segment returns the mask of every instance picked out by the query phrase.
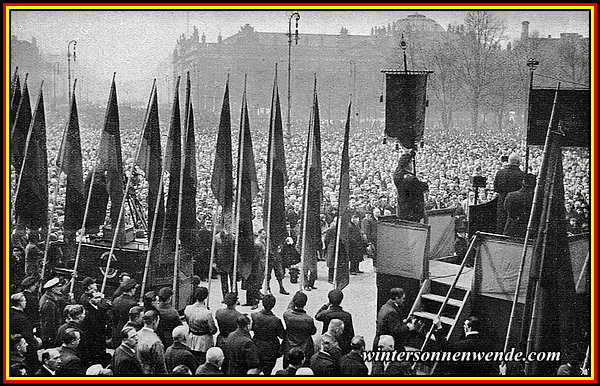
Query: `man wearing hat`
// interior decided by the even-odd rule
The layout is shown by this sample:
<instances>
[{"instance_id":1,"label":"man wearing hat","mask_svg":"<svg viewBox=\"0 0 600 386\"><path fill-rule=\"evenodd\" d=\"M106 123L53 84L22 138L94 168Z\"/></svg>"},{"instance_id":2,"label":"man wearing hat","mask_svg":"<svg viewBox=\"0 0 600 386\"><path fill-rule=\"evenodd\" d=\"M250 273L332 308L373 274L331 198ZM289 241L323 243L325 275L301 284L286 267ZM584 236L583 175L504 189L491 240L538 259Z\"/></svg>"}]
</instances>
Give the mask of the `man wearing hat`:
<instances>
[{"instance_id":1,"label":"man wearing hat","mask_svg":"<svg viewBox=\"0 0 600 386\"><path fill-rule=\"evenodd\" d=\"M393 177L395 185L397 189L397 216L399 219L418 222L425 217L425 209L424 194L428 189L428 185L420 181L413 172L411 162L415 153L411 152L402 155L398 161L398 165Z\"/></svg>"},{"instance_id":2,"label":"man wearing hat","mask_svg":"<svg viewBox=\"0 0 600 386\"><path fill-rule=\"evenodd\" d=\"M82 286L84 293L81 295L80 300L80 304L84 304L83 305L87 304L91 296L94 291L98 291L98 286L96 282L96 279L89 277L85 277L83 281L82 282Z\"/></svg>"},{"instance_id":3,"label":"man wearing hat","mask_svg":"<svg viewBox=\"0 0 600 386\"><path fill-rule=\"evenodd\" d=\"M133 307L137 306L137 301L134 297L137 286L135 279L129 279L120 286L122 294L113 300L112 305L112 333L113 345L118 345L120 342L120 333L124 325L129 321L129 310Z\"/></svg>"},{"instance_id":4,"label":"man wearing hat","mask_svg":"<svg viewBox=\"0 0 600 386\"><path fill-rule=\"evenodd\" d=\"M59 327L61 323L61 311L58 305L58 297L62 296L61 291L59 278L55 277L46 282L42 288L46 291L39 301L40 319L40 337L42 340L42 346L46 348L52 347Z\"/></svg>"},{"instance_id":5,"label":"man wearing hat","mask_svg":"<svg viewBox=\"0 0 600 386\"><path fill-rule=\"evenodd\" d=\"M497 172L494 181L494 191L498 193L497 216L497 227L496 231L498 234L502 234L506 224L507 214L504 203L506 197L508 193L516 191L521 188L524 176L524 172L520 168L521 159L520 155L516 153L512 153L508 159L508 164Z\"/></svg>"},{"instance_id":6,"label":"man wearing hat","mask_svg":"<svg viewBox=\"0 0 600 386\"><path fill-rule=\"evenodd\" d=\"M158 295L159 301L156 307L160 315L160 321L156 330L157 335L159 336L164 346L165 347L169 347L173 342L171 333L174 328L182 324L178 313L171 303L172 301L173 290L168 287L164 287L159 290Z\"/></svg>"},{"instance_id":7,"label":"man wearing hat","mask_svg":"<svg viewBox=\"0 0 600 386\"><path fill-rule=\"evenodd\" d=\"M343 292L338 289L333 289L328 294L329 303L323 305L319 310L315 316L315 320L323 322L322 334L327 332L331 320L338 319L342 321L344 325L343 333L338 337L338 342L343 356L351 351L351 341L354 336L352 317L350 313L342 309L341 305L340 305L343 299Z\"/></svg>"},{"instance_id":8,"label":"man wearing hat","mask_svg":"<svg viewBox=\"0 0 600 386\"><path fill-rule=\"evenodd\" d=\"M460 225L456 230L456 236L454 246L454 256L447 260L448 263L457 264L461 264L467 252L469 243L467 237L467 229L464 225Z\"/></svg>"},{"instance_id":9,"label":"man wearing hat","mask_svg":"<svg viewBox=\"0 0 600 386\"><path fill-rule=\"evenodd\" d=\"M522 183L522 187L517 191L506 194L504 205L507 215L506 223L504 229L504 234L509 236L525 238L533 201L534 193L536 182L536 176L528 173L525 176Z\"/></svg>"}]
</instances>

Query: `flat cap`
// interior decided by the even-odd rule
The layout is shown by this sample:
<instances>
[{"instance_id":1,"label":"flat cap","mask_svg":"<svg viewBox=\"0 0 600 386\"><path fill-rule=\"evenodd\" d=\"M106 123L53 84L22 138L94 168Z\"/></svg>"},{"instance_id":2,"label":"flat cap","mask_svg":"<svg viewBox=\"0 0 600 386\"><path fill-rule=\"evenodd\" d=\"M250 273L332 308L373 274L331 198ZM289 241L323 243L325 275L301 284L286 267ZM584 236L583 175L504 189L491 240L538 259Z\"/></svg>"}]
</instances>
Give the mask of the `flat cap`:
<instances>
[{"instance_id":1,"label":"flat cap","mask_svg":"<svg viewBox=\"0 0 600 386\"><path fill-rule=\"evenodd\" d=\"M30 286L39 282L40 278L36 276L28 276L22 280L21 285L24 287L30 287Z\"/></svg>"}]
</instances>

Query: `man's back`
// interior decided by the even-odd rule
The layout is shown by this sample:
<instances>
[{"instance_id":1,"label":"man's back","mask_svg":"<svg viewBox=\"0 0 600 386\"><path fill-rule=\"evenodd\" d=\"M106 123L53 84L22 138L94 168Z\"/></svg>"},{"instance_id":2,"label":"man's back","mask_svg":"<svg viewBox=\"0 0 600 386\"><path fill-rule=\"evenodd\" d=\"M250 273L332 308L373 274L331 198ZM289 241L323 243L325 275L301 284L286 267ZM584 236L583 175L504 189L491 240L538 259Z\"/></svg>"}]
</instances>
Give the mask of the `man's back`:
<instances>
[{"instance_id":1,"label":"man's back","mask_svg":"<svg viewBox=\"0 0 600 386\"><path fill-rule=\"evenodd\" d=\"M286 333L285 350L286 352L295 347L300 347L307 358L312 356L314 352L314 346L312 337L317 331L312 317L306 314L305 310L289 309L284 312L283 316L286 327Z\"/></svg>"},{"instance_id":2,"label":"man's back","mask_svg":"<svg viewBox=\"0 0 600 386\"><path fill-rule=\"evenodd\" d=\"M350 343L354 335L353 323L351 314L343 309L341 306L332 305L327 309L322 309L316 314L315 319L323 322L322 334L326 333L330 322L333 319L340 319L344 324L344 328L342 333L337 339L343 354L350 352Z\"/></svg>"},{"instance_id":3,"label":"man's back","mask_svg":"<svg viewBox=\"0 0 600 386\"><path fill-rule=\"evenodd\" d=\"M228 359L228 366L227 375L246 375L248 371L253 368L259 368L260 362L258 351L248 332L238 328L237 330L228 335L225 345L225 354Z\"/></svg>"},{"instance_id":4,"label":"man's back","mask_svg":"<svg viewBox=\"0 0 600 386\"><path fill-rule=\"evenodd\" d=\"M156 333L147 327L143 327L138 333L138 341L136 353L138 359L141 364L143 373L146 374L167 374L164 357L164 347L160 339Z\"/></svg>"},{"instance_id":5,"label":"man's back","mask_svg":"<svg viewBox=\"0 0 600 386\"><path fill-rule=\"evenodd\" d=\"M358 352L352 351L347 354L341 357L339 362L340 366L340 375L356 375L358 376L363 375L368 375L368 369L364 362L362 356Z\"/></svg>"}]
</instances>

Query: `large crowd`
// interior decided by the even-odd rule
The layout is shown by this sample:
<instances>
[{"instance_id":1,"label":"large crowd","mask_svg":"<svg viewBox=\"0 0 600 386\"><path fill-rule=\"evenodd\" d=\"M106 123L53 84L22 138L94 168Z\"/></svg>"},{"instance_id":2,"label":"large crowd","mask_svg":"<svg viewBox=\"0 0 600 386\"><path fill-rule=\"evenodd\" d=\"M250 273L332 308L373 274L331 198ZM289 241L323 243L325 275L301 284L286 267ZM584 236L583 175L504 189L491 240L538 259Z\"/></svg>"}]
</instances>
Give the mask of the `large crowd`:
<instances>
[{"instance_id":1,"label":"large crowd","mask_svg":"<svg viewBox=\"0 0 600 386\"><path fill-rule=\"evenodd\" d=\"M426 196L426 209L456 208L489 201L495 197L493 185L495 175L505 163L501 159L512 153L520 154L524 161L526 152L526 133L523 127L483 128L476 132L464 127L454 127L450 129L435 126L426 128L423 143L416 155L416 175L430 186ZM396 191L392 178L399 157L403 151L392 142L383 140L383 124L378 120L366 121L356 119L351 122L350 155L351 160L350 179L350 206L361 212L361 218L367 209L377 207L381 210L380 214L395 213ZM563 150L565 201L567 218L577 217L578 227L589 227L590 179L590 149L568 148ZM212 215L215 203L210 186L219 118L218 113L197 113L196 124L197 182L197 218ZM337 206L339 187L340 159L345 121L323 121L321 125L322 142L323 208L324 215L329 206ZM288 179L285 193L287 206L292 209L296 202L302 203L303 176L308 121L293 121L291 136L286 139L285 150ZM134 164L145 110L124 106L119 110L123 162L126 175L143 173ZM104 122L105 107L82 106L79 110L84 176L91 170L96 159L96 152ZM266 171L266 153L269 124L268 115L251 116L250 120L260 192L264 186ZM50 193L52 199L58 176L54 158L58 155L66 116L52 111L46 118L47 127ZM537 174L542 160L542 147L530 147L527 172ZM171 111L165 108L160 111L162 146L165 147ZM237 123L234 117L232 121L232 137L234 176L237 156ZM65 189L62 175L56 204L57 212L64 206ZM144 206L147 191L144 179L140 179L136 188ZM485 176L486 186L480 189L472 188L472 176ZM259 207L262 201L262 194L258 193L254 206ZM479 197L473 197L477 190Z\"/></svg>"},{"instance_id":2,"label":"large crowd","mask_svg":"<svg viewBox=\"0 0 600 386\"><path fill-rule=\"evenodd\" d=\"M307 298L303 292L297 292L281 318L272 313L276 297L259 293L262 309L249 315L238 312L237 294L223 290L225 308L213 312L206 307L207 289L198 286L181 316L171 303L173 292L168 286L155 293L145 294L143 303L137 303L136 280L124 274L118 290L109 301L100 293L94 279L86 278L82 283L84 291L79 297L68 293L69 280L54 278L42 283L34 274L18 279L11 274L10 349L11 375L46 375L134 375L139 374L218 375L274 374L279 375L366 375L370 372L361 359L368 344L360 335L362 326L352 326L352 316L341 307L343 293L334 289L329 295L329 303L313 317L305 313ZM426 129L424 140L415 157L416 174L421 181L428 182L425 209L454 208L459 216L476 202L486 202L494 198L494 177L504 164L502 157L514 153L525 155L525 134L522 128L486 129L476 132L457 127L448 130L433 126ZM402 151L393 143L384 141L382 122L355 120L351 126L350 153L350 204L359 219L396 213L396 191L393 174ZM590 153L588 149L563 149L565 204L571 234L589 230L590 177ZM197 215L199 219L211 218L215 205L210 186L219 116L215 114L199 114L196 120L197 184ZM325 231L333 220L338 198L341 148L345 121L330 121L321 123L323 189L322 224ZM285 146L288 180L285 192L289 223L297 223L302 201L304 162L308 123L295 121ZM378 315L375 349L392 351L420 339L415 322L401 316L404 293L394 288L387 303L389 315ZM56 221L52 229L59 240L65 189L55 166L66 117L51 112L46 117L51 198L58 182L57 202L52 207ZM104 108L82 106L79 112L84 173L92 169L104 119ZM125 174L140 173L134 161L144 114L143 109L120 107L121 137ZM250 120L259 185L262 190L265 179L268 117L254 115ZM415 375L415 367L408 363L390 366L382 361L371 369L371 375ZM537 174L542 158L542 148L531 148L528 163L530 173ZM160 116L164 147L170 113L165 108ZM142 177L135 187L144 206L147 187ZM472 188L472 176L484 176L487 185L479 189ZM316 345L312 338L318 331L314 320L323 322L322 337ZM233 122L233 158L235 163L237 122ZM13 247L13 254L26 253L36 246L27 244L22 250ZM275 369L277 359L283 356L283 368ZM263 198L259 193L254 206L260 207ZM481 369L470 367L466 373Z\"/></svg>"}]
</instances>

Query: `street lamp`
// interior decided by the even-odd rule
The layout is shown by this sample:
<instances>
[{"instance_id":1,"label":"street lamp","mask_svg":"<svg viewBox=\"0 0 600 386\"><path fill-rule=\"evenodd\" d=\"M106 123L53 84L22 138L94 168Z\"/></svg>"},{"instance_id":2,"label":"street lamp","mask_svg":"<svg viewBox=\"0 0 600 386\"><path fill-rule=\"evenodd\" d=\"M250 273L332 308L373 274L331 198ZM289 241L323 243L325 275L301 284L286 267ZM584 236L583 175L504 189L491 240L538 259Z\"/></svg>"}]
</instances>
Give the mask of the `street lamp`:
<instances>
[{"instance_id":1,"label":"street lamp","mask_svg":"<svg viewBox=\"0 0 600 386\"><path fill-rule=\"evenodd\" d=\"M534 72L536 68L540 63L535 58L531 57L527 60L527 65L530 71L529 94L529 98L531 98L531 94L533 87L533 80ZM529 146L526 146L525 163L525 173L529 172L528 171L529 163ZM529 119L530 113L531 103L528 103L527 114L527 122Z\"/></svg>"},{"instance_id":2,"label":"street lamp","mask_svg":"<svg viewBox=\"0 0 600 386\"><path fill-rule=\"evenodd\" d=\"M291 122L290 118L291 104L291 53L292 37L291 26L292 20L294 17L296 22L295 37L295 44L298 45L298 23L300 16L298 12L294 12L289 16L288 43L288 93L287 97L288 101L287 112L287 137L291 139Z\"/></svg>"},{"instance_id":3,"label":"street lamp","mask_svg":"<svg viewBox=\"0 0 600 386\"><path fill-rule=\"evenodd\" d=\"M67 55L68 61L68 82L69 86L68 90L69 100L69 105L71 102L71 69L70 65L71 55L71 45L73 42L73 60L75 63L76 59L76 54L75 50L77 42L75 40L71 40L68 44L68 51Z\"/></svg>"},{"instance_id":4,"label":"street lamp","mask_svg":"<svg viewBox=\"0 0 600 386\"><path fill-rule=\"evenodd\" d=\"M54 104L54 108L56 111L56 75L59 75L60 73L60 64L59 62L55 62L53 66L53 84Z\"/></svg>"}]
</instances>

